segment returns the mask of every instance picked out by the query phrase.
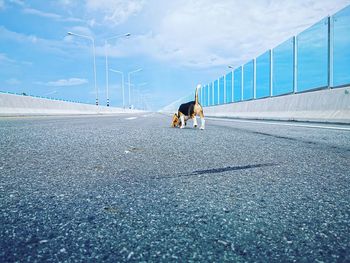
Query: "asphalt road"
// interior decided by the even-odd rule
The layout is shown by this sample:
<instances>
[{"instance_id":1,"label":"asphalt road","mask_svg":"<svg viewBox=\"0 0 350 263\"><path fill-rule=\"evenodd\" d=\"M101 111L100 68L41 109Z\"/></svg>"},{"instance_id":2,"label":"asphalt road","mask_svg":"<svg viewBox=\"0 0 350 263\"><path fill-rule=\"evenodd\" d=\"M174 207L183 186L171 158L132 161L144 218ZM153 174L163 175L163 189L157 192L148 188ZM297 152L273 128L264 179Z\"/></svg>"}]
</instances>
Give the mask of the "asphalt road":
<instances>
[{"instance_id":1,"label":"asphalt road","mask_svg":"<svg viewBox=\"0 0 350 263\"><path fill-rule=\"evenodd\" d=\"M329 124L318 127L291 126L273 122L249 122L207 119L205 131L191 128L191 123L183 130L170 128L171 117L157 114L129 116L101 116L0 118L0 262L180 262L350 262L350 131L348 126L338 126L328 130Z\"/></svg>"}]
</instances>

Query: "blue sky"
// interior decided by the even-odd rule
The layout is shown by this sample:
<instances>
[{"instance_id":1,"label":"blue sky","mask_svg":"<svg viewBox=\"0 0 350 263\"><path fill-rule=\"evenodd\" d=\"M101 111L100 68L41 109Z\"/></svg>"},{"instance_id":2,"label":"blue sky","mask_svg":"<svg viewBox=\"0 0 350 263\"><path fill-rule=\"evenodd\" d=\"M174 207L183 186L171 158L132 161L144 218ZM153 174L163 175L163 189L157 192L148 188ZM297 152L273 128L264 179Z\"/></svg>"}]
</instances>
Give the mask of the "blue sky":
<instances>
[{"instance_id":1,"label":"blue sky","mask_svg":"<svg viewBox=\"0 0 350 263\"><path fill-rule=\"evenodd\" d=\"M109 67L124 72L127 87L127 73L140 68L144 69L132 75L131 81L134 94L131 102L137 106L145 106L155 110L193 92L197 83L205 84L228 72L228 65L236 67L274 47L288 38L301 32L312 24L350 4L350 0L258 0L254 1L238 0L176 0L170 1L148 0L68 0L42 1L0 0L0 90L73 100L94 104L96 95L94 86L92 45L90 40L66 35L68 31L95 38L96 52L97 83L100 105L106 105L105 39L129 32L133 36L109 41L107 48L109 56ZM109 72L111 106L122 106L121 75ZM128 97L126 92L126 104L128 104Z\"/></svg>"}]
</instances>

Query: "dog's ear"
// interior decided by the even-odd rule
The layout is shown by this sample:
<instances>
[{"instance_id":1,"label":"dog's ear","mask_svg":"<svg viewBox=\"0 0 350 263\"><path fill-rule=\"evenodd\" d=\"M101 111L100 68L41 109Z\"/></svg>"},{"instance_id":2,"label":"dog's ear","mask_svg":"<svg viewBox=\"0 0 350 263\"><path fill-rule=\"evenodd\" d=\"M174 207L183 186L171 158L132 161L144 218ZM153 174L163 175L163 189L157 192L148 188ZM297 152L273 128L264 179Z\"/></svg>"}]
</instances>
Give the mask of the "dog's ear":
<instances>
[{"instance_id":1,"label":"dog's ear","mask_svg":"<svg viewBox=\"0 0 350 263\"><path fill-rule=\"evenodd\" d=\"M178 115L175 113L173 116L171 127L176 127L177 124L179 119L178 120Z\"/></svg>"}]
</instances>

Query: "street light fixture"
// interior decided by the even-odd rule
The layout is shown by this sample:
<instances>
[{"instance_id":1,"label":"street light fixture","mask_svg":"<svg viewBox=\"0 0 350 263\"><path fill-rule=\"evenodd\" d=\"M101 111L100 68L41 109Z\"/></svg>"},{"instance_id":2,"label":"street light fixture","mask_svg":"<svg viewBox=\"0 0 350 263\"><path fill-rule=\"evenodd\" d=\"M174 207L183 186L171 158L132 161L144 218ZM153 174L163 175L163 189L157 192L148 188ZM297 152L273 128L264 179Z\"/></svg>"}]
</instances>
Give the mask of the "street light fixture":
<instances>
[{"instance_id":1,"label":"street light fixture","mask_svg":"<svg viewBox=\"0 0 350 263\"><path fill-rule=\"evenodd\" d=\"M131 93L130 95L131 85L130 78L131 74L133 74L139 72L143 70L144 69L140 68L139 69L132 71L128 73L128 77L129 93L129 109L131 106Z\"/></svg>"},{"instance_id":2,"label":"street light fixture","mask_svg":"<svg viewBox=\"0 0 350 263\"><path fill-rule=\"evenodd\" d=\"M91 40L93 45L93 54L94 70L94 81L96 93L96 106L98 106L98 91L96 77L96 63L95 46L95 41L93 37L77 34L70 32L69 32L66 34L73 36L75 36L85 38Z\"/></svg>"},{"instance_id":3,"label":"street light fixture","mask_svg":"<svg viewBox=\"0 0 350 263\"><path fill-rule=\"evenodd\" d=\"M112 69L108 69L112 72L118 73L122 75L122 86L123 102L123 108L125 108L125 97L124 93L125 95L124 88L124 73L121 71L116 70Z\"/></svg>"},{"instance_id":4,"label":"street light fixture","mask_svg":"<svg viewBox=\"0 0 350 263\"><path fill-rule=\"evenodd\" d=\"M105 53L106 71L106 86L107 104L107 108L109 105L109 84L108 67L108 58L107 45L107 41L114 39L116 39L122 37L128 37L132 35L129 33L125 33L127 34L123 34L115 36L105 39Z\"/></svg>"}]
</instances>

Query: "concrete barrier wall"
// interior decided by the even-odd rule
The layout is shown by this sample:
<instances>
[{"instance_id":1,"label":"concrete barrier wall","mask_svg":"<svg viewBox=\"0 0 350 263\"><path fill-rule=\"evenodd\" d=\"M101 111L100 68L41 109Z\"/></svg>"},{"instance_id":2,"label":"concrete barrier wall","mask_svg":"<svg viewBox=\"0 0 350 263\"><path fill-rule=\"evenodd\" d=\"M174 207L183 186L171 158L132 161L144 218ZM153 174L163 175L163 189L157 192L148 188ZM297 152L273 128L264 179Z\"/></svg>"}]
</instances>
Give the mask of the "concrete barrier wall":
<instances>
[{"instance_id":1,"label":"concrete barrier wall","mask_svg":"<svg viewBox=\"0 0 350 263\"><path fill-rule=\"evenodd\" d=\"M301 121L329 122L340 123L350 123L350 90L349 86L344 88L328 89L304 93L281 96L249 101L228 104L216 106L206 107L204 109L205 116L226 117L252 119L290 120Z\"/></svg>"},{"instance_id":2,"label":"concrete barrier wall","mask_svg":"<svg viewBox=\"0 0 350 263\"><path fill-rule=\"evenodd\" d=\"M35 115L63 115L86 114L107 114L130 113L135 113L140 111L111 107L99 106L86 104L52 100L48 99L17 95L9 94L0 94L0 116L12 116Z\"/></svg>"}]
</instances>

